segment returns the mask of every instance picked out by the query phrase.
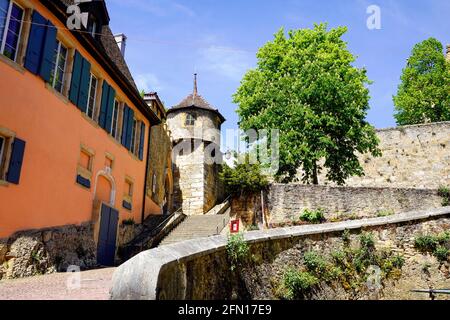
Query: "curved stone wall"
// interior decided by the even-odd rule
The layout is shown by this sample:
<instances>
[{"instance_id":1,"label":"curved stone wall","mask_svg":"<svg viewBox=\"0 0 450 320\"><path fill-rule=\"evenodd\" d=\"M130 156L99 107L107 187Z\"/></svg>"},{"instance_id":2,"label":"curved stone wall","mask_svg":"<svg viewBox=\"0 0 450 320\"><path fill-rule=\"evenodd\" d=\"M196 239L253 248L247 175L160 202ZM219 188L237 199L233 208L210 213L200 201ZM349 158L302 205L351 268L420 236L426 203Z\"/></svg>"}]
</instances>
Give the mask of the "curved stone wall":
<instances>
[{"instance_id":1,"label":"curved stone wall","mask_svg":"<svg viewBox=\"0 0 450 320\"><path fill-rule=\"evenodd\" d=\"M227 239L223 236L216 236L161 247L141 253L118 268L113 277L113 286L111 290L111 299L145 300L200 299L234 299L271 298L270 294L266 293L270 274L253 281L253 291L244 288L242 277L235 272L231 272L227 259L225 249ZM374 230L377 234L377 243L394 246L393 250L403 250L408 259L407 263L414 264L411 273L404 277L409 281L403 287L388 287L387 298L421 298L421 296L410 296L409 290L411 285L450 285L449 279L439 273L439 277L431 278L423 284L420 275L414 273L417 269L416 262L420 253L416 252L411 244L414 232L437 231L448 230L450 226L450 207L412 212L385 217L315 225L310 225L250 232L244 235L250 245L255 263L254 274L258 275L258 266L274 264L282 253L294 248L309 247L326 243L329 244L338 239L343 231ZM330 298L338 299L343 297L335 296ZM397 294L399 288L405 289Z\"/></svg>"}]
</instances>

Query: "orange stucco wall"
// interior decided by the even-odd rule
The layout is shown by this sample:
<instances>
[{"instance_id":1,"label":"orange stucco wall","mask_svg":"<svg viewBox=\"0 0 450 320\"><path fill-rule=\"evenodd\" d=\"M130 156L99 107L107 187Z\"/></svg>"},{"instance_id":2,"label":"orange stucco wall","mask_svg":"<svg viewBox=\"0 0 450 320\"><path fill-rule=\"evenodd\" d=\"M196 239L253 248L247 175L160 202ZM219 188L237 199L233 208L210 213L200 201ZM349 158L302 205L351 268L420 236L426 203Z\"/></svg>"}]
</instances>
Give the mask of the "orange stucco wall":
<instances>
[{"instance_id":1,"label":"orange stucco wall","mask_svg":"<svg viewBox=\"0 0 450 320\"><path fill-rule=\"evenodd\" d=\"M26 145L20 181L19 185L10 184L6 186L0 185L0 238L6 237L17 231L81 223L91 220L96 177L97 173L105 168L105 158L107 152L115 157L112 173L116 185L115 206L120 212L121 220L133 218L136 222L140 222L142 210L146 159L142 161L133 156L119 143L98 126L86 119L76 107L47 88L43 80L27 71L21 72L0 60L0 126L15 132L17 137L26 141ZM76 184L77 168L81 144L95 151L90 191ZM133 201L133 208L131 212L122 207L126 175L134 180ZM86 51L78 46L77 49L97 68L102 71L102 75L116 90L119 95L125 97L124 93L119 88ZM61 26L40 3L33 1L37 10L47 18L51 18L56 25ZM141 116L146 125L144 155L147 155L147 145L149 122ZM150 211L159 210L155 204L150 203L145 205ZM131 101L125 99L126 103L133 108ZM71 35L67 34L71 41L77 42ZM134 108L136 114L141 114ZM105 191L103 186L100 191Z\"/></svg>"}]
</instances>

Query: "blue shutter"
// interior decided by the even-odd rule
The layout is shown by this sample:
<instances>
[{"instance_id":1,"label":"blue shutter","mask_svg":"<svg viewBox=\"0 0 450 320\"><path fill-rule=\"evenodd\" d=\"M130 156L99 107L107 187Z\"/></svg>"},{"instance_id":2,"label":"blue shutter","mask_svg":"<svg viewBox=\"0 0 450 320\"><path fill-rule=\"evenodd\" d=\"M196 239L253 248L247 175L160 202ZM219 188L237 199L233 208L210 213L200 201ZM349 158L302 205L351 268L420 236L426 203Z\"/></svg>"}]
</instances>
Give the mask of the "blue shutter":
<instances>
[{"instance_id":1,"label":"blue shutter","mask_svg":"<svg viewBox=\"0 0 450 320\"><path fill-rule=\"evenodd\" d=\"M43 81L49 82L50 80L54 57L55 56L56 40L57 29L55 27L49 20L47 23L46 33L42 51L41 60L39 71L39 75L45 80Z\"/></svg>"},{"instance_id":2,"label":"blue shutter","mask_svg":"<svg viewBox=\"0 0 450 320\"><path fill-rule=\"evenodd\" d=\"M36 11L33 11L32 22L27 49L24 66L31 72L37 75L39 72L42 52L44 43L44 39L46 34L46 28L47 20Z\"/></svg>"},{"instance_id":3,"label":"blue shutter","mask_svg":"<svg viewBox=\"0 0 450 320\"><path fill-rule=\"evenodd\" d=\"M91 184L90 180L85 178L80 175L77 175L77 177L76 182L81 185L89 189L91 188Z\"/></svg>"},{"instance_id":4,"label":"blue shutter","mask_svg":"<svg viewBox=\"0 0 450 320\"><path fill-rule=\"evenodd\" d=\"M126 141L128 126L128 122L129 112L130 108L126 105L125 104L123 112L122 131L122 137L121 141L122 145L126 147Z\"/></svg>"},{"instance_id":5,"label":"blue shutter","mask_svg":"<svg viewBox=\"0 0 450 320\"><path fill-rule=\"evenodd\" d=\"M98 122L101 127L105 129L106 127L106 118L108 103L109 90L109 86L106 81L103 82L102 93L101 104L100 109L99 120Z\"/></svg>"},{"instance_id":6,"label":"blue shutter","mask_svg":"<svg viewBox=\"0 0 450 320\"><path fill-rule=\"evenodd\" d=\"M134 118L134 109L133 111L130 107L129 109L129 112L127 128L126 144L125 147L129 150L131 150L132 135Z\"/></svg>"},{"instance_id":7,"label":"blue shutter","mask_svg":"<svg viewBox=\"0 0 450 320\"><path fill-rule=\"evenodd\" d=\"M72 74L71 85L69 95L69 99L74 105L78 105L79 89L82 70L83 59L79 52L75 51Z\"/></svg>"},{"instance_id":8,"label":"blue shutter","mask_svg":"<svg viewBox=\"0 0 450 320\"><path fill-rule=\"evenodd\" d=\"M114 107L115 91L110 85L109 88L107 103L107 108L105 124L105 130L109 133L111 132L112 126L112 120Z\"/></svg>"},{"instance_id":9,"label":"blue shutter","mask_svg":"<svg viewBox=\"0 0 450 320\"><path fill-rule=\"evenodd\" d=\"M91 64L87 60L82 57L81 56L82 63L80 79L79 90L77 105L79 109L83 112L86 112L89 93L90 72L91 68Z\"/></svg>"},{"instance_id":10,"label":"blue shutter","mask_svg":"<svg viewBox=\"0 0 450 320\"><path fill-rule=\"evenodd\" d=\"M131 203L124 200L123 201L122 206L126 209L127 209L131 211L132 209L132 205Z\"/></svg>"},{"instance_id":11,"label":"blue shutter","mask_svg":"<svg viewBox=\"0 0 450 320\"><path fill-rule=\"evenodd\" d=\"M140 136L139 149L139 159L142 160L143 160L144 145L145 135L145 125L142 121L141 126Z\"/></svg>"},{"instance_id":12,"label":"blue shutter","mask_svg":"<svg viewBox=\"0 0 450 320\"><path fill-rule=\"evenodd\" d=\"M12 150L9 167L6 179L7 181L15 184L19 184L22 166L24 156L25 146L26 142L20 139L15 138L13 143Z\"/></svg>"}]
</instances>

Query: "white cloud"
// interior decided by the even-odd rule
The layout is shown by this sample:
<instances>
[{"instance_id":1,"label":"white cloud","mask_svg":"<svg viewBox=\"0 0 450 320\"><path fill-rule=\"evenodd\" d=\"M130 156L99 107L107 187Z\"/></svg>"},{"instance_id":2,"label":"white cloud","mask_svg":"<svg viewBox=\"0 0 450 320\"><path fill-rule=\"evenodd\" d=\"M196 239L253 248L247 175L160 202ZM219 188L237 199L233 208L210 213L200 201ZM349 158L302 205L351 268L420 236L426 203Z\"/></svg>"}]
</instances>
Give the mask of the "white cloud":
<instances>
[{"instance_id":1,"label":"white cloud","mask_svg":"<svg viewBox=\"0 0 450 320\"><path fill-rule=\"evenodd\" d=\"M199 51L201 59L199 65L208 70L233 80L240 80L248 69L252 68L252 55L248 52L230 47L210 46Z\"/></svg>"},{"instance_id":2,"label":"white cloud","mask_svg":"<svg viewBox=\"0 0 450 320\"><path fill-rule=\"evenodd\" d=\"M155 74L150 73L146 73L144 74L139 74L135 77L135 81L137 86L139 90L143 90L147 92L153 91L160 92L165 89L161 82Z\"/></svg>"}]
</instances>

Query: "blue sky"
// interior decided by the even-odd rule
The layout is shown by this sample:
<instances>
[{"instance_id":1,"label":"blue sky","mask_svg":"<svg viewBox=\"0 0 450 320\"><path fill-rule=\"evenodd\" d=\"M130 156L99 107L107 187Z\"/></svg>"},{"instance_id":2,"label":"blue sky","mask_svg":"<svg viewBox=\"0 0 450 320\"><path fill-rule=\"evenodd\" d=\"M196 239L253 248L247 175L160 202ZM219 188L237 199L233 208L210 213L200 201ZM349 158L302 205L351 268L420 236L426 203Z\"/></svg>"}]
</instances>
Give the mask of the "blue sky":
<instances>
[{"instance_id":1,"label":"blue sky","mask_svg":"<svg viewBox=\"0 0 450 320\"><path fill-rule=\"evenodd\" d=\"M450 43L450 1L445 0L241 0L107 0L111 21L110 25L114 33L125 33L127 37L126 60L140 89L156 91L168 107L175 105L192 91L192 73L199 72L199 92L227 118L224 128L237 128L236 106L232 102L232 95L236 90L244 73L256 65L256 52L260 47L273 38L273 34L282 27L286 29L311 28L314 23L328 22L329 27L346 26L350 29L345 37L351 52L359 56L356 65L367 67L369 78L375 82L370 86L371 106L368 116L369 122L378 128L394 126L392 95L396 92L402 70L414 44L432 36L445 44ZM381 30L369 30L365 23L369 16L366 11L369 5L378 5L381 9Z\"/></svg>"}]
</instances>

